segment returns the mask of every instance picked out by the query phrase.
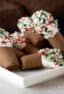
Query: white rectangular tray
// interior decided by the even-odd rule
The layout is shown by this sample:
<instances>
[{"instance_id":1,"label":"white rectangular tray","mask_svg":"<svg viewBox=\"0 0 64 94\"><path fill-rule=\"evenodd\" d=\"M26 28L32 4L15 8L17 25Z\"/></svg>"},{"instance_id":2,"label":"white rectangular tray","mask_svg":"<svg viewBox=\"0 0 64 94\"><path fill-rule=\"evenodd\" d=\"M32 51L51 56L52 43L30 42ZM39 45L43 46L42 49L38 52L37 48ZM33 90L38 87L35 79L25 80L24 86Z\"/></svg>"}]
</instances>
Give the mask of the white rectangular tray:
<instances>
[{"instance_id":1,"label":"white rectangular tray","mask_svg":"<svg viewBox=\"0 0 64 94\"><path fill-rule=\"evenodd\" d=\"M46 81L54 78L64 74L64 67L60 67L55 69L47 69L33 70L27 71L15 72L11 72L1 67L0 68L0 81L6 82L6 83L14 85L15 87L22 88L28 87L32 85L38 84L38 83Z\"/></svg>"}]
</instances>

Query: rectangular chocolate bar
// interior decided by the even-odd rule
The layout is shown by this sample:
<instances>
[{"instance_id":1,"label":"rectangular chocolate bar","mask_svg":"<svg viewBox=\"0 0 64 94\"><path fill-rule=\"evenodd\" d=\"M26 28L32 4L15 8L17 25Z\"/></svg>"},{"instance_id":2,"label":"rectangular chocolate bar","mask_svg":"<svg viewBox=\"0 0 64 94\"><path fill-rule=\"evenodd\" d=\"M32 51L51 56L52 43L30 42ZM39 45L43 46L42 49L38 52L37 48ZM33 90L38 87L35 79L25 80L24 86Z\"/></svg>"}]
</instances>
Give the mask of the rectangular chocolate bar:
<instances>
[{"instance_id":1,"label":"rectangular chocolate bar","mask_svg":"<svg viewBox=\"0 0 64 94\"><path fill-rule=\"evenodd\" d=\"M13 48L17 56L17 57L21 57L25 55L25 53L16 48Z\"/></svg>"},{"instance_id":2,"label":"rectangular chocolate bar","mask_svg":"<svg viewBox=\"0 0 64 94\"><path fill-rule=\"evenodd\" d=\"M19 68L19 63L15 53L14 52L13 48L7 47L0 47L0 66L6 68L10 70L18 70Z\"/></svg>"},{"instance_id":3,"label":"rectangular chocolate bar","mask_svg":"<svg viewBox=\"0 0 64 94\"><path fill-rule=\"evenodd\" d=\"M40 47L38 48L42 47L43 44L44 46L44 38L32 29L30 29L30 31L25 32L25 37L30 40L32 44L36 47Z\"/></svg>"},{"instance_id":4,"label":"rectangular chocolate bar","mask_svg":"<svg viewBox=\"0 0 64 94\"><path fill-rule=\"evenodd\" d=\"M24 52L28 54L36 53L38 50L39 49L35 47L31 44L29 43L28 42L26 46L23 50Z\"/></svg>"},{"instance_id":5,"label":"rectangular chocolate bar","mask_svg":"<svg viewBox=\"0 0 64 94\"><path fill-rule=\"evenodd\" d=\"M42 67L41 60L41 55L37 53L36 53L34 54L33 54L21 57L21 65L20 63L21 67L22 70L28 69L32 69L41 68Z\"/></svg>"},{"instance_id":6,"label":"rectangular chocolate bar","mask_svg":"<svg viewBox=\"0 0 64 94\"><path fill-rule=\"evenodd\" d=\"M64 38L61 34L60 32L56 32L58 33L52 38L48 38L49 43L50 43L53 48L60 48L64 53Z\"/></svg>"}]
</instances>

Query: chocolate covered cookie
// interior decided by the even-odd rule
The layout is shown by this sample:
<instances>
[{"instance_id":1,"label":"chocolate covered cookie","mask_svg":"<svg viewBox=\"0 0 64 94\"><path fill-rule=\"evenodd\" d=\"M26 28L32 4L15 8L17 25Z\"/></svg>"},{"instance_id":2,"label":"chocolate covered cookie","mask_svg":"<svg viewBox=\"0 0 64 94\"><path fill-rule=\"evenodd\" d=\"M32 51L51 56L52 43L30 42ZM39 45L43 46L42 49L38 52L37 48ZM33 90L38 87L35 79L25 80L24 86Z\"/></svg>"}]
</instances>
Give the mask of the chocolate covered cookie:
<instances>
[{"instance_id":1,"label":"chocolate covered cookie","mask_svg":"<svg viewBox=\"0 0 64 94\"><path fill-rule=\"evenodd\" d=\"M15 53L13 49L14 48L6 47L0 47L0 66L10 70L18 70L19 68L19 63Z\"/></svg>"}]
</instances>

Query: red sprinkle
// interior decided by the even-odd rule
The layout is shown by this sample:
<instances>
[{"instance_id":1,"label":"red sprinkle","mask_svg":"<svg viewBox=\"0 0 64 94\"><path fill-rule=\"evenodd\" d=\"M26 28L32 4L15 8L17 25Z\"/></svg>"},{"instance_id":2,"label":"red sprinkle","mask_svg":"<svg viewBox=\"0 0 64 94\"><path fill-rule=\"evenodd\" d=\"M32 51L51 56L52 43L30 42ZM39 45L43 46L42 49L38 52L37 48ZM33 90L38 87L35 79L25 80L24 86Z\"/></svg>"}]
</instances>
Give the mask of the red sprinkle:
<instances>
[{"instance_id":1,"label":"red sprinkle","mask_svg":"<svg viewBox=\"0 0 64 94\"><path fill-rule=\"evenodd\" d=\"M55 67L59 67L59 64L55 64Z\"/></svg>"},{"instance_id":2,"label":"red sprinkle","mask_svg":"<svg viewBox=\"0 0 64 94\"><path fill-rule=\"evenodd\" d=\"M5 43L6 44L8 42L2 41L3 45Z\"/></svg>"},{"instance_id":3,"label":"red sprinkle","mask_svg":"<svg viewBox=\"0 0 64 94\"><path fill-rule=\"evenodd\" d=\"M52 23L52 21L48 21L48 25L51 25Z\"/></svg>"},{"instance_id":4,"label":"red sprinkle","mask_svg":"<svg viewBox=\"0 0 64 94\"><path fill-rule=\"evenodd\" d=\"M3 36L0 36L0 38L4 39L3 38Z\"/></svg>"},{"instance_id":5,"label":"red sprinkle","mask_svg":"<svg viewBox=\"0 0 64 94\"><path fill-rule=\"evenodd\" d=\"M29 30L29 28L26 28L26 32L30 31Z\"/></svg>"},{"instance_id":6,"label":"red sprinkle","mask_svg":"<svg viewBox=\"0 0 64 94\"><path fill-rule=\"evenodd\" d=\"M21 40L18 36L17 41L21 41Z\"/></svg>"},{"instance_id":7,"label":"red sprinkle","mask_svg":"<svg viewBox=\"0 0 64 94\"><path fill-rule=\"evenodd\" d=\"M50 32L52 32L52 30L47 31Z\"/></svg>"},{"instance_id":8,"label":"red sprinkle","mask_svg":"<svg viewBox=\"0 0 64 94\"><path fill-rule=\"evenodd\" d=\"M40 30L40 32L43 32L43 30Z\"/></svg>"},{"instance_id":9,"label":"red sprinkle","mask_svg":"<svg viewBox=\"0 0 64 94\"><path fill-rule=\"evenodd\" d=\"M47 54L45 53L47 52L43 51L42 50L41 55L45 55L44 56Z\"/></svg>"}]
</instances>

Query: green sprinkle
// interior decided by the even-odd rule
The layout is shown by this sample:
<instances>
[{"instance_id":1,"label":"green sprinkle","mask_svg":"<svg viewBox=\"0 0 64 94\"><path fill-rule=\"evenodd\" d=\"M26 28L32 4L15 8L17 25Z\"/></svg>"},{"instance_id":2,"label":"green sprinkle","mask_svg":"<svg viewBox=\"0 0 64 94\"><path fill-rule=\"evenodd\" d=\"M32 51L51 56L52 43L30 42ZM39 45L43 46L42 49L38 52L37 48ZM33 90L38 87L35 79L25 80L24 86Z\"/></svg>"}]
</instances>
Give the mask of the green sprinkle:
<instances>
[{"instance_id":1,"label":"green sprinkle","mask_svg":"<svg viewBox=\"0 0 64 94\"><path fill-rule=\"evenodd\" d=\"M58 63L58 60L56 60L56 63Z\"/></svg>"},{"instance_id":2,"label":"green sprinkle","mask_svg":"<svg viewBox=\"0 0 64 94\"><path fill-rule=\"evenodd\" d=\"M54 62L57 62L55 59Z\"/></svg>"},{"instance_id":3,"label":"green sprinkle","mask_svg":"<svg viewBox=\"0 0 64 94\"><path fill-rule=\"evenodd\" d=\"M2 34L5 35L3 34L5 33L0 31L0 34Z\"/></svg>"},{"instance_id":4,"label":"green sprinkle","mask_svg":"<svg viewBox=\"0 0 64 94\"><path fill-rule=\"evenodd\" d=\"M39 21L41 21L41 17L40 16Z\"/></svg>"},{"instance_id":5,"label":"green sprinkle","mask_svg":"<svg viewBox=\"0 0 64 94\"><path fill-rule=\"evenodd\" d=\"M35 24L35 27L39 26L37 25L39 24Z\"/></svg>"},{"instance_id":6,"label":"green sprinkle","mask_svg":"<svg viewBox=\"0 0 64 94\"><path fill-rule=\"evenodd\" d=\"M64 64L60 64L60 66L64 66Z\"/></svg>"},{"instance_id":7,"label":"green sprinkle","mask_svg":"<svg viewBox=\"0 0 64 94\"><path fill-rule=\"evenodd\" d=\"M43 23L45 23L45 19L43 17Z\"/></svg>"},{"instance_id":8,"label":"green sprinkle","mask_svg":"<svg viewBox=\"0 0 64 94\"><path fill-rule=\"evenodd\" d=\"M26 24L23 25L26 26Z\"/></svg>"},{"instance_id":9,"label":"green sprinkle","mask_svg":"<svg viewBox=\"0 0 64 94\"><path fill-rule=\"evenodd\" d=\"M47 57L50 55L46 54L46 58Z\"/></svg>"},{"instance_id":10,"label":"green sprinkle","mask_svg":"<svg viewBox=\"0 0 64 94\"><path fill-rule=\"evenodd\" d=\"M47 14L44 12L42 12L41 15L45 15L43 16L47 17Z\"/></svg>"},{"instance_id":11,"label":"green sprinkle","mask_svg":"<svg viewBox=\"0 0 64 94\"><path fill-rule=\"evenodd\" d=\"M48 32L48 28L45 28L45 32Z\"/></svg>"},{"instance_id":12,"label":"green sprinkle","mask_svg":"<svg viewBox=\"0 0 64 94\"><path fill-rule=\"evenodd\" d=\"M57 20L53 20L53 22L52 20L53 24L57 24L56 25L58 24Z\"/></svg>"}]
</instances>

